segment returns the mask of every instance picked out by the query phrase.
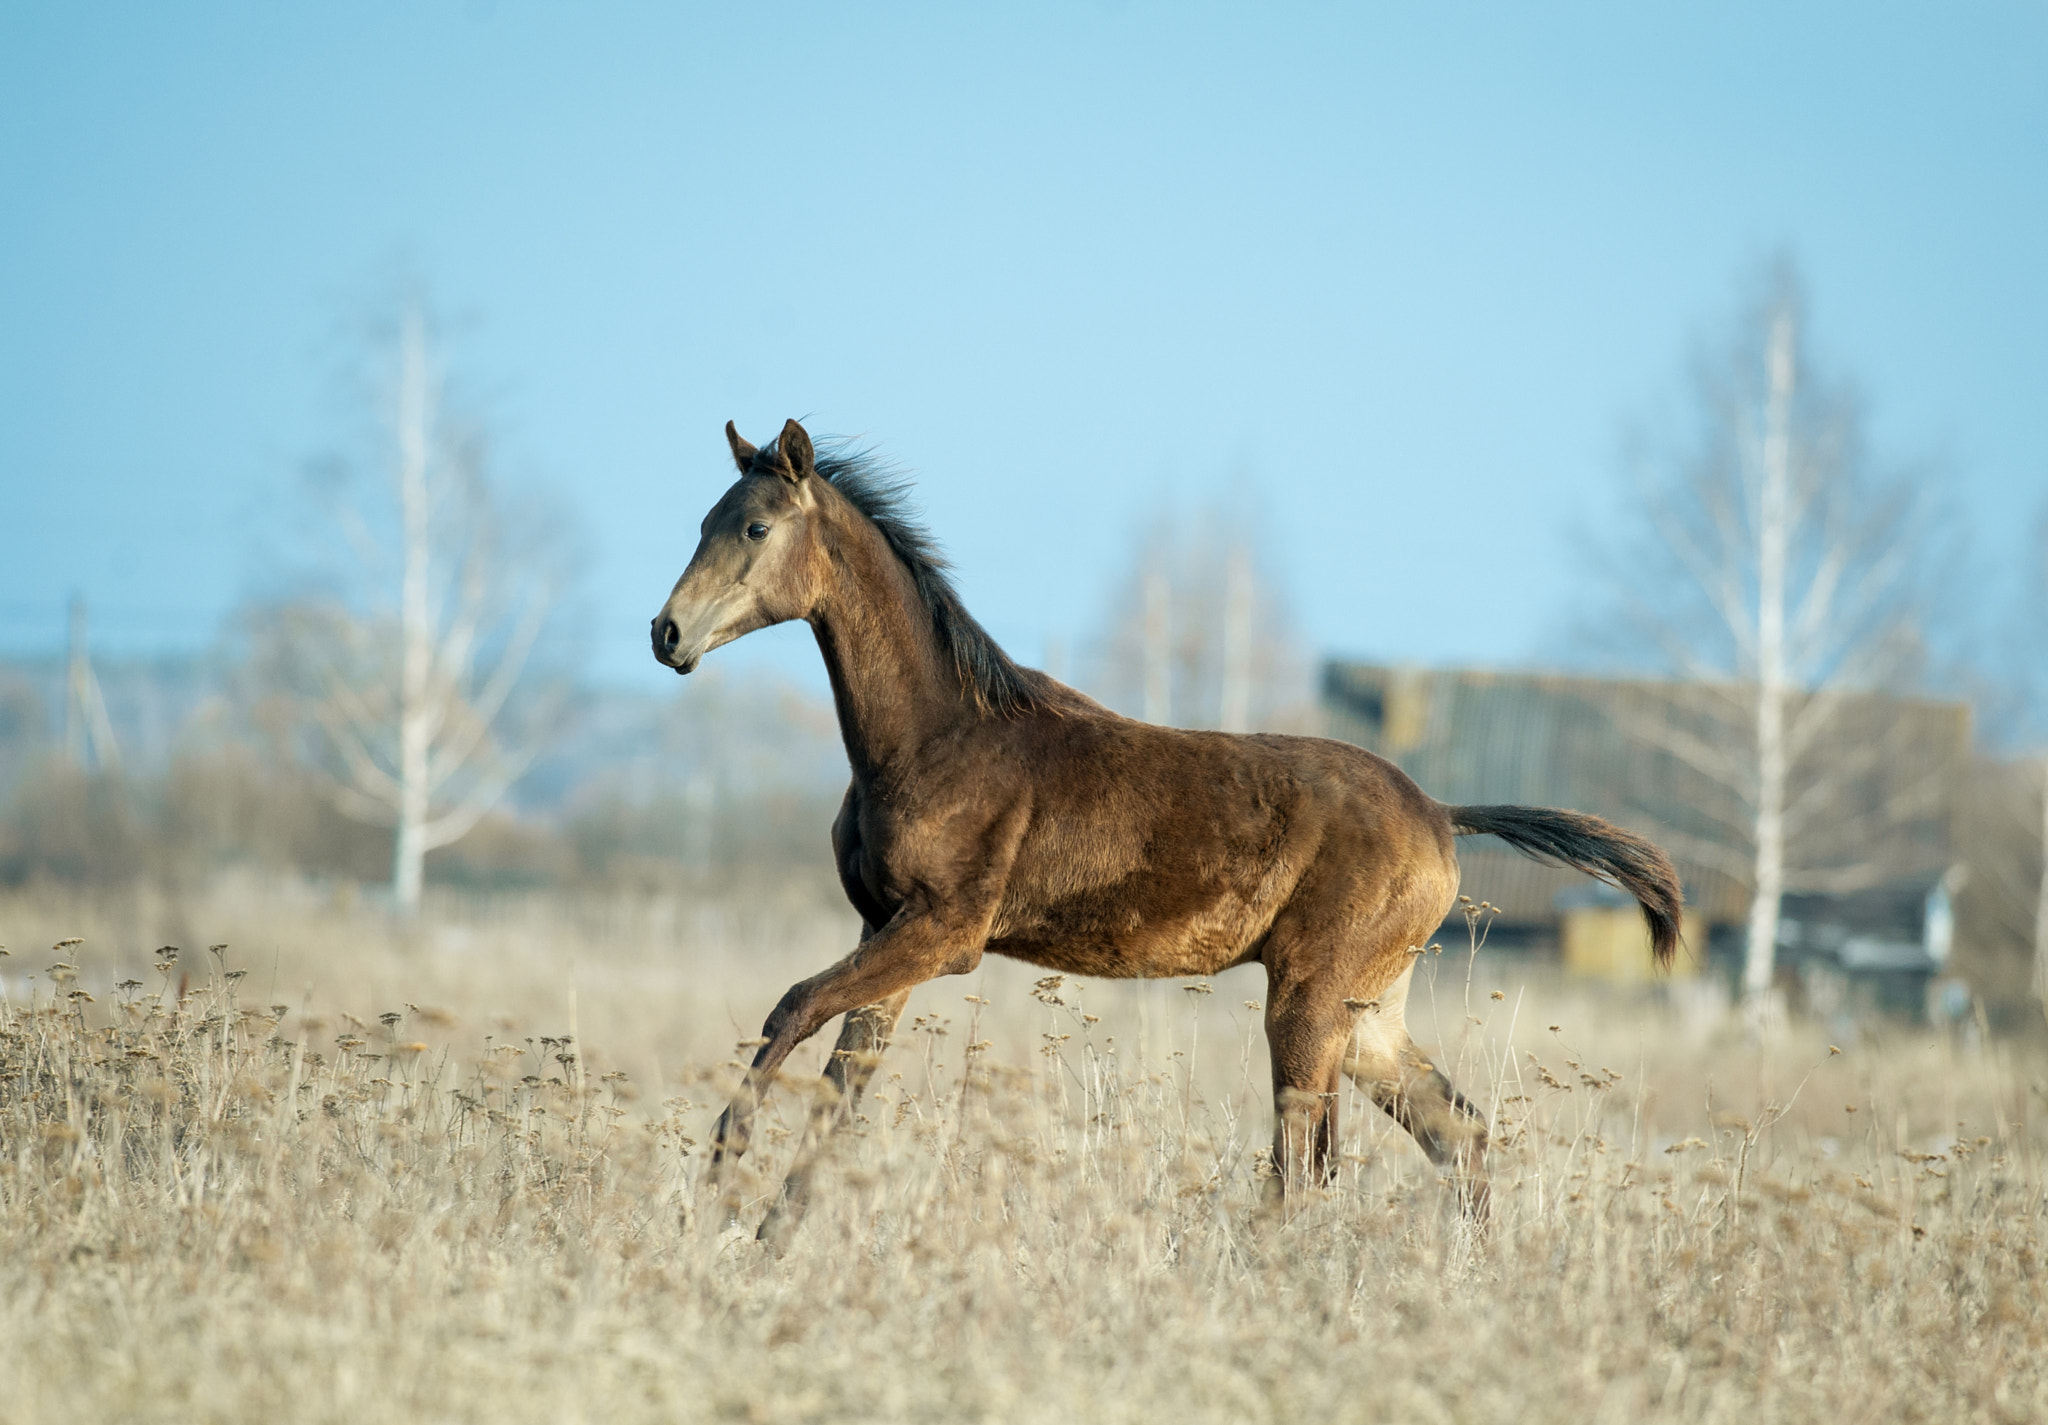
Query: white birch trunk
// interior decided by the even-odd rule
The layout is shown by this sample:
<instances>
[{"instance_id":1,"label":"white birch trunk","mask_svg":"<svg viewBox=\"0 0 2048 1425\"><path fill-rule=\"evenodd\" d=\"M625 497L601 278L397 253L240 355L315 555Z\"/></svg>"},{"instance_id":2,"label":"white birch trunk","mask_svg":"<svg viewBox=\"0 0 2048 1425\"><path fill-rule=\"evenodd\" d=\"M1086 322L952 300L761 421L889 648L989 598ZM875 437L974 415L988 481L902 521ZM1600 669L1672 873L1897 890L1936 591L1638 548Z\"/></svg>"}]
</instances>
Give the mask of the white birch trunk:
<instances>
[{"instance_id":1,"label":"white birch trunk","mask_svg":"<svg viewBox=\"0 0 2048 1425\"><path fill-rule=\"evenodd\" d=\"M2044 755L2041 764L2042 779L2040 817L2041 845L2041 866L2037 888L2033 941L2035 989L2044 1011L2048 1015L2048 755Z\"/></svg>"},{"instance_id":2,"label":"white birch trunk","mask_svg":"<svg viewBox=\"0 0 2048 1425\"><path fill-rule=\"evenodd\" d=\"M1794 376L1793 330L1790 315L1781 312L1773 322L1769 352L1769 390L1761 463L1758 511L1758 594L1756 640L1756 715L1757 775L1755 813L1753 892L1748 921L1743 983L1745 1001L1754 1017L1770 1013L1785 872L1785 807L1787 774L1785 711L1788 683L1786 648L1786 581L1791 497L1790 415Z\"/></svg>"},{"instance_id":3,"label":"white birch trunk","mask_svg":"<svg viewBox=\"0 0 2048 1425\"><path fill-rule=\"evenodd\" d=\"M397 428L403 555L400 617L401 661L396 819L392 883L394 905L405 914L414 911L420 902L430 805L429 764L433 731L431 684L434 640L429 600L430 518L427 470L429 455L429 377L421 318L415 309L405 315L402 336Z\"/></svg>"},{"instance_id":4,"label":"white birch trunk","mask_svg":"<svg viewBox=\"0 0 2048 1425\"><path fill-rule=\"evenodd\" d=\"M74 594L70 608L70 632L66 688L66 749L73 764L82 768L89 764L102 773L119 771L120 756L102 691L91 663L88 644L86 603L83 596Z\"/></svg>"},{"instance_id":5,"label":"white birch trunk","mask_svg":"<svg viewBox=\"0 0 2048 1425\"><path fill-rule=\"evenodd\" d=\"M1146 722L1165 726L1171 719L1171 670L1168 619L1169 592L1165 575L1156 568L1150 568L1144 576L1144 715Z\"/></svg>"},{"instance_id":6,"label":"white birch trunk","mask_svg":"<svg viewBox=\"0 0 2048 1425\"><path fill-rule=\"evenodd\" d=\"M1249 561L1243 549L1233 548L1228 555L1225 578L1225 599L1222 645L1222 685L1220 690L1219 725L1222 731L1237 733L1248 731L1250 718L1252 580Z\"/></svg>"}]
</instances>

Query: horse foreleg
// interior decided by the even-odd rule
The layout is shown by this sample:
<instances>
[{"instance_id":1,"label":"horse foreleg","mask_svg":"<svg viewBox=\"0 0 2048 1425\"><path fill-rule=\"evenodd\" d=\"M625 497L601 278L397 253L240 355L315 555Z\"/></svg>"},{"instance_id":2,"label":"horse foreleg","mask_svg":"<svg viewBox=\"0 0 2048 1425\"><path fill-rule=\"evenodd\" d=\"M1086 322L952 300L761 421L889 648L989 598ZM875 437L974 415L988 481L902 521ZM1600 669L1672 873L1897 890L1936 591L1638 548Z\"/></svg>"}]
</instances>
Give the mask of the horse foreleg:
<instances>
[{"instance_id":1,"label":"horse foreleg","mask_svg":"<svg viewBox=\"0 0 2048 1425\"><path fill-rule=\"evenodd\" d=\"M822 1078L794 1164L784 1181L780 1197L770 1208L756 1235L762 1240L780 1246L794 1230L809 1205L811 1175L831 1135L852 1118L909 1000L908 989L886 1000L849 1012Z\"/></svg>"},{"instance_id":2,"label":"horse foreleg","mask_svg":"<svg viewBox=\"0 0 2048 1425\"><path fill-rule=\"evenodd\" d=\"M720 1186L728 1230L737 1229L741 1197L735 1168L749 1147L754 1116L786 1057L825 1021L804 1022L815 1017L802 1014L808 991L820 976L792 987L781 999L764 1024L761 1044L743 1079L713 1128L712 1174Z\"/></svg>"},{"instance_id":3,"label":"horse foreleg","mask_svg":"<svg viewBox=\"0 0 2048 1425\"><path fill-rule=\"evenodd\" d=\"M936 975L970 971L979 961L986 934L985 917L964 929L931 916L901 913L841 962L788 990L763 1024L763 1042L733 1099L713 1129L713 1171L724 1183L728 1215L737 1212L737 1189L726 1177L749 1144L753 1116L788 1055L832 1019L864 1006L890 1000Z\"/></svg>"}]
</instances>

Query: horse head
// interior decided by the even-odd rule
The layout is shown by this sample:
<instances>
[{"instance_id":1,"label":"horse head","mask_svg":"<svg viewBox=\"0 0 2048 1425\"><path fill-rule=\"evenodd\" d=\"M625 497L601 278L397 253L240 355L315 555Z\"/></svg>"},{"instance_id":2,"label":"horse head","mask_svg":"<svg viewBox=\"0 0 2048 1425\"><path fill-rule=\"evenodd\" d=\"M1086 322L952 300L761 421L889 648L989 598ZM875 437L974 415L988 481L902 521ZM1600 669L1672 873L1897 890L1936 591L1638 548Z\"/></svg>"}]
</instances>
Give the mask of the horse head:
<instances>
[{"instance_id":1,"label":"horse head","mask_svg":"<svg viewBox=\"0 0 2048 1425\"><path fill-rule=\"evenodd\" d=\"M821 511L815 450L801 424L789 419L777 439L764 449L751 445L729 421L725 429L740 476L703 517L697 549L650 627L654 657L680 674L690 673L708 652L760 628L809 615L824 582L824 551L818 535Z\"/></svg>"}]
</instances>

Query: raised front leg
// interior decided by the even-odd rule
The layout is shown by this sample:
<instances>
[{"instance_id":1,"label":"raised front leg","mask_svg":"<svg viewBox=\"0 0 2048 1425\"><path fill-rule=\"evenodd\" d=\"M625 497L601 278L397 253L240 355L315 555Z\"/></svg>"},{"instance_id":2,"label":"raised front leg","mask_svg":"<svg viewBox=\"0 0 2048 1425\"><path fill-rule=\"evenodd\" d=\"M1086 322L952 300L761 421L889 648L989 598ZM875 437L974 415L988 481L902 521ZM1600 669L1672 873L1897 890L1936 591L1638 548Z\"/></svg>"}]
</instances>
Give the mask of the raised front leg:
<instances>
[{"instance_id":1,"label":"raised front leg","mask_svg":"<svg viewBox=\"0 0 2048 1425\"><path fill-rule=\"evenodd\" d=\"M905 990L889 999L849 1012L822 1078L794 1165L784 1181L779 1199L771 1206L757 1233L760 1240L779 1246L791 1235L809 1205L811 1173L830 1136L853 1117L859 1101L874 1073L907 1004L911 991Z\"/></svg>"},{"instance_id":2,"label":"raised front leg","mask_svg":"<svg viewBox=\"0 0 2048 1425\"><path fill-rule=\"evenodd\" d=\"M790 988L762 1026L764 1041L734 1098L714 1128L713 1170L722 1173L745 1152L750 1140L753 1115L787 1056L831 1019L850 1011L902 997L918 984L940 975L970 971L979 963L988 932L989 911L970 916L940 914L923 905L906 905L892 920L840 963Z\"/></svg>"}]
</instances>

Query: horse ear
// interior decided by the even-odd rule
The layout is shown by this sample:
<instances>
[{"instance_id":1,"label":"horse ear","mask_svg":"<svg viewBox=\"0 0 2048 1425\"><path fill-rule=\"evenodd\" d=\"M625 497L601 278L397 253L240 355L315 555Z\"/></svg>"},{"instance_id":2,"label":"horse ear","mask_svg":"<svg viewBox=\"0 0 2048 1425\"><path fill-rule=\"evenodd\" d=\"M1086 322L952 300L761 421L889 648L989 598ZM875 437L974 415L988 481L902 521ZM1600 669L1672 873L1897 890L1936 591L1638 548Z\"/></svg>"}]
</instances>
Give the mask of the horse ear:
<instances>
[{"instance_id":1,"label":"horse ear","mask_svg":"<svg viewBox=\"0 0 2048 1425\"><path fill-rule=\"evenodd\" d=\"M786 477L795 483L816 472L814 448L808 434L796 420L789 419L776 442L777 451L787 468Z\"/></svg>"},{"instance_id":2,"label":"horse ear","mask_svg":"<svg viewBox=\"0 0 2048 1425\"><path fill-rule=\"evenodd\" d=\"M729 420L726 424L725 431L736 465L742 474L749 473L754 460L758 453L757 448L740 436L736 429L735 423Z\"/></svg>"}]
</instances>

